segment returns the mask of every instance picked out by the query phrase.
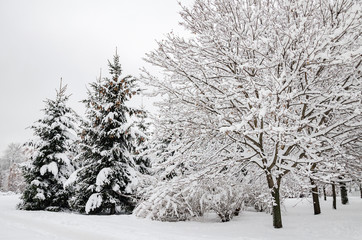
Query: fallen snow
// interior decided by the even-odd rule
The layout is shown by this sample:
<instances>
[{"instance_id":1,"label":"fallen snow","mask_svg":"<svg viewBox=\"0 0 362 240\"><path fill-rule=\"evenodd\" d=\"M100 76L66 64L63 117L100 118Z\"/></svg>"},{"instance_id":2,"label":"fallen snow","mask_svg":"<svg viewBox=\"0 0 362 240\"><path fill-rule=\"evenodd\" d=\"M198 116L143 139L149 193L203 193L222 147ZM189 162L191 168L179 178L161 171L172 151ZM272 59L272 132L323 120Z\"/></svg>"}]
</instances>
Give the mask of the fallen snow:
<instances>
[{"instance_id":1,"label":"fallen snow","mask_svg":"<svg viewBox=\"0 0 362 240\"><path fill-rule=\"evenodd\" d=\"M286 209L283 214L283 229L274 229L271 225L272 217L266 213L244 212L229 223L221 223L215 215L211 214L199 219L187 222L159 222L146 219L140 219L133 216L118 215L108 216L90 216L71 213L60 213L40 211L24 211L16 210L15 206L19 201L19 195L0 194L0 239L9 240L47 240L51 239L60 240L70 239L105 240L134 240L152 240L156 239L163 240L213 240L217 239L228 240L234 239L241 240L300 240L304 239L333 240L341 239L360 240L362 235L362 199L355 197L350 197L350 205L341 205L338 198L337 210L332 209L331 198L325 203L321 198L322 214L314 217L311 200L286 199Z\"/></svg>"}]
</instances>

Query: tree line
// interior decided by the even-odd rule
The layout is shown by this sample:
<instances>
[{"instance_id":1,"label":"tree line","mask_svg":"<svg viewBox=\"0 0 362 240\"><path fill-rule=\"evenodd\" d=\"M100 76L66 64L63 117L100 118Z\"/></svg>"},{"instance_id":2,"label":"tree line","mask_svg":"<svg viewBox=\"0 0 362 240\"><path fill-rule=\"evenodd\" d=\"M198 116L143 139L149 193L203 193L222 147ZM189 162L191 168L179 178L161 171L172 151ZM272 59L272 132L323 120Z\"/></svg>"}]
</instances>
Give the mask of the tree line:
<instances>
[{"instance_id":1,"label":"tree line","mask_svg":"<svg viewBox=\"0 0 362 240\"><path fill-rule=\"evenodd\" d=\"M163 70L163 78L156 77L144 68L140 80L156 89L155 93L163 96L158 105L159 111L153 118L153 128L149 127L145 110L130 107L127 102L140 91L135 84L135 78L128 76L123 77L118 54L109 64L110 78L100 78L90 85L87 99L83 101L86 107L86 119L80 119L66 104L68 97L61 86L54 100L47 100L43 118L32 127L37 138L26 145L32 150L29 165L25 167L24 175L27 185L19 208L29 210L41 209L54 210L69 209L88 214L133 213L138 216L164 221L186 220L212 210L224 221L228 221L248 205L258 210L272 213L274 228L282 228L281 205L285 197L313 196L314 214L321 214L318 195L329 183L335 200L336 184L340 185L343 204L348 202L346 183L353 182L361 188L362 170L362 127L361 100L362 86L361 2L353 0L321 1L311 0L196 0L192 7L182 7L183 26L192 34L187 38L170 34L158 44L158 48L145 56L146 61Z\"/></svg>"}]
</instances>

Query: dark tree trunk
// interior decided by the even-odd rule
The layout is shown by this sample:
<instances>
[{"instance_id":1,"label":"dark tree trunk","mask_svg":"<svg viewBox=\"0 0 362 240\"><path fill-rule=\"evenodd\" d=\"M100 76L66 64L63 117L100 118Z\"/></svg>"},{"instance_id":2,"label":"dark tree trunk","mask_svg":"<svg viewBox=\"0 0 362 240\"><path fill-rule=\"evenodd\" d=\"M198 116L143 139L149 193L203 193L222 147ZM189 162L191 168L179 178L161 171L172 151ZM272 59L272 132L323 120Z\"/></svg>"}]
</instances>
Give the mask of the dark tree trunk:
<instances>
[{"instance_id":1,"label":"dark tree trunk","mask_svg":"<svg viewBox=\"0 0 362 240\"><path fill-rule=\"evenodd\" d=\"M345 182L341 182L340 184L341 198L341 203L344 205L348 203L348 194L346 186L346 183Z\"/></svg>"},{"instance_id":2,"label":"dark tree trunk","mask_svg":"<svg viewBox=\"0 0 362 240\"><path fill-rule=\"evenodd\" d=\"M336 192L335 185L336 184L332 183L332 188L333 202L333 209L337 209L336 206Z\"/></svg>"},{"instance_id":3,"label":"dark tree trunk","mask_svg":"<svg viewBox=\"0 0 362 240\"><path fill-rule=\"evenodd\" d=\"M280 191L279 193L280 188L278 187L279 188L274 188L272 194L273 198L275 202L273 206L273 224L274 228L282 228L281 208L280 205Z\"/></svg>"},{"instance_id":4,"label":"dark tree trunk","mask_svg":"<svg viewBox=\"0 0 362 240\"><path fill-rule=\"evenodd\" d=\"M280 186L281 178L279 178L277 179L277 183L275 184L273 179L271 175L269 173L267 176L268 185L270 190L271 190L272 196L274 201L272 210L273 214L273 224L274 228L281 228L283 227L282 224L281 209L280 202Z\"/></svg>"},{"instance_id":5,"label":"dark tree trunk","mask_svg":"<svg viewBox=\"0 0 362 240\"><path fill-rule=\"evenodd\" d=\"M362 199L362 183L359 184L360 192L360 196Z\"/></svg>"},{"instance_id":6,"label":"dark tree trunk","mask_svg":"<svg viewBox=\"0 0 362 240\"><path fill-rule=\"evenodd\" d=\"M324 202L325 201L327 201L326 191L326 187L324 184L323 189Z\"/></svg>"},{"instance_id":7,"label":"dark tree trunk","mask_svg":"<svg viewBox=\"0 0 362 240\"><path fill-rule=\"evenodd\" d=\"M318 192L318 188L313 179L310 179L311 185L313 186L312 191L313 204L314 210L314 214L317 215L321 213L320 203L319 201Z\"/></svg>"}]
</instances>

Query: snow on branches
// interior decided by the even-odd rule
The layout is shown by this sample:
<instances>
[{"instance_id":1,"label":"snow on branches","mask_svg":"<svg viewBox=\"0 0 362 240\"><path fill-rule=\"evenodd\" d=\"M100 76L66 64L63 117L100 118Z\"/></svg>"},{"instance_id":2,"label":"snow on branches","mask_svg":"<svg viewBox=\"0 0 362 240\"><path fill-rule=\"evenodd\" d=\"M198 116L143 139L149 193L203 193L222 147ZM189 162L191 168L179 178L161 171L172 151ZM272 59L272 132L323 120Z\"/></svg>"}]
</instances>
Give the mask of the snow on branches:
<instances>
[{"instance_id":1,"label":"snow on branches","mask_svg":"<svg viewBox=\"0 0 362 240\"><path fill-rule=\"evenodd\" d=\"M134 78L130 76L121 77L121 66L119 62L119 57L116 53L114 57L113 62L109 62L111 78L104 78L91 84L87 99L83 101L86 105L86 115L87 119L82 126L82 132L81 151L79 155L79 160L83 165L71 178L67 183L68 186L74 186L75 193L71 200L71 206L74 210L88 214L101 214L128 213L132 212L135 204L134 193L134 189L137 182L138 167L134 160L133 152L136 148L135 144L138 137L143 134L131 120L132 117L142 113L141 110L127 106L125 103L140 91L135 88Z\"/></svg>"},{"instance_id":2,"label":"snow on branches","mask_svg":"<svg viewBox=\"0 0 362 240\"><path fill-rule=\"evenodd\" d=\"M22 196L22 201L19 206L20 209L29 210L58 210L68 207L68 192L63 189L63 184L69 176L74 171L74 167L70 159L75 155L77 136L77 131L78 117L72 109L66 106L68 97L65 93L66 87L61 85L55 100L49 100L45 101L46 105L44 110L45 116L39 120L31 127L34 131L35 138L27 143L30 161L24 167L23 172L26 184L25 190Z\"/></svg>"},{"instance_id":3,"label":"snow on branches","mask_svg":"<svg viewBox=\"0 0 362 240\"><path fill-rule=\"evenodd\" d=\"M275 202L273 206L274 227L278 228L282 227L279 191L282 177L291 171L309 164L316 164L327 161L325 156L344 151L343 143L349 132L361 128L361 123L355 120L361 116L361 79L362 57L361 30L362 23L361 2L353 0L321 1L309 0L253 1L227 0L196 0L192 8L184 7L181 13L184 27L193 34L188 40L169 33L165 40L158 42L158 49L148 54L146 61L165 70L165 79L159 79L144 71L144 78L147 83L158 88L160 93L168 96L165 104L177 109L173 114L170 128L174 133L172 140L177 149L173 157L167 161L169 166L192 165L208 161L209 166L236 162L256 164L264 173L268 187ZM215 157L210 158L207 149L194 148L206 140L215 147ZM196 159L188 157L200 152Z\"/></svg>"}]
</instances>

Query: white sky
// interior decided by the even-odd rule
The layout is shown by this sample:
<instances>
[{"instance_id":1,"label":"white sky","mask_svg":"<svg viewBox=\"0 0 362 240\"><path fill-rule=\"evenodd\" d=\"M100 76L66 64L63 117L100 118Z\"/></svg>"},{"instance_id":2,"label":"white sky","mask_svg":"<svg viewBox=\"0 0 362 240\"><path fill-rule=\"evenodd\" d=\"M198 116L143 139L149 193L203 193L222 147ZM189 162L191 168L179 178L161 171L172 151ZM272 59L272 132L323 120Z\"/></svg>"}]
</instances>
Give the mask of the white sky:
<instances>
[{"instance_id":1,"label":"white sky","mask_svg":"<svg viewBox=\"0 0 362 240\"><path fill-rule=\"evenodd\" d=\"M68 93L72 95L68 104L82 115L84 110L80 101L86 97L86 86L98 77L101 67L104 76L108 73L107 59L112 59L116 46L120 55L123 73L138 77L140 68L147 65L142 59L146 53L156 48L155 39L159 40L172 30L177 33L182 33L182 27L177 24L182 20L178 13L181 9L176 0L26 0L0 0L0 155L10 142L24 142L32 136L32 130L26 130L33 122L42 117L43 101L47 98L54 98L61 76L64 83L68 85ZM193 0L179 0L182 4L188 6L192 4Z\"/></svg>"}]
</instances>

